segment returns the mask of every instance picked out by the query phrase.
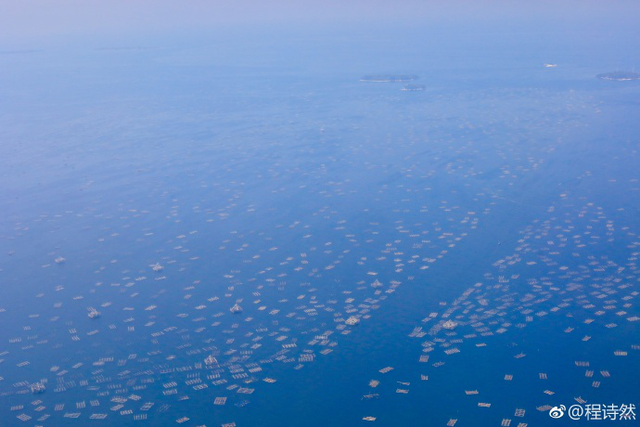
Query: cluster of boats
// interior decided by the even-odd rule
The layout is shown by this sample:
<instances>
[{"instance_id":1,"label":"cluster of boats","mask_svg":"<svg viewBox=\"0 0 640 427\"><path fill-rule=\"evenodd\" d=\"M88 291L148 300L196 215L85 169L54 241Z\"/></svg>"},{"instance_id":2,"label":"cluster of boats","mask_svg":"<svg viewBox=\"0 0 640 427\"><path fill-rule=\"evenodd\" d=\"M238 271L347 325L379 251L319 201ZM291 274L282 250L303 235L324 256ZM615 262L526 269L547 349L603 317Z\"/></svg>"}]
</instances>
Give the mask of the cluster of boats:
<instances>
[{"instance_id":1,"label":"cluster of boats","mask_svg":"<svg viewBox=\"0 0 640 427\"><path fill-rule=\"evenodd\" d=\"M40 394L45 392L46 390L46 386L41 382L37 382L33 384L31 384L30 389L33 394Z\"/></svg>"}]
</instances>

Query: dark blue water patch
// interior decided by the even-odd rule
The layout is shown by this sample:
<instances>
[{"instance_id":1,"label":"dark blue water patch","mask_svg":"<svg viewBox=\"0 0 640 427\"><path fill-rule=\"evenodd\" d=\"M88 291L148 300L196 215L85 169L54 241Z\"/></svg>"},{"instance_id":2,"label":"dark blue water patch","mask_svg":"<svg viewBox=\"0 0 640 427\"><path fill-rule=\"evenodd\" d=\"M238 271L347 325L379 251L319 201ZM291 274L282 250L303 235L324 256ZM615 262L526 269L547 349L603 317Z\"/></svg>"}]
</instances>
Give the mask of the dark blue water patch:
<instances>
[{"instance_id":1,"label":"dark blue water patch","mask_svg":"<svg viewBox=\"0 0 640 427\"><path fill-rule=\"evenodd\" d=\"M367 415L379 417L374 425L444 425L451 418L497 425L520 407L528 409L523 421L545 425L549 415L534 408L549 403L569 402L578 395L623 402L633 395L633 377L620 374L637 366L637 356L611 353L636 333L631 321L604 331L602 324L574 326L578 317L545 317L533 326L487 338L487 348L462 342L460 354L433 353L430 363L417 362L423 347L408 335L431 312L441 312L517 246L526 228L554 217L586 229L597 217L579 218L588 202L603 208L607 218L632 233L636 230L635 135L633 86L608 86L593 78L600 66L572 41L551 50L525 49L519 41L490 37L468 47L462 34L442 45L426 34L382 42L342 39L339 45L316 40L299 55L299 43L213 46L196 43L141 51L86 51L16 59L4 57L5 92L14 105L11 115L2 116L3 158L8 158L0 196L9 208L2 222L2 349L2 413L18 424L16 404L38 417L36 398L45 401L50 425L70 420L63 413L81 412L80 424L94 411L110 414L100 425L139 424L127 410L140 414L143 403L153 402L147 424L172 424L186 415L190 424L287 425L356 425ZM418 94L402 93L398 84L366 85L357 77L388 70L391 58L397 72L417 74L427 90ZM623 263L628 255L620 240L608 241L599 222L596 234L600 237L584 254ZM597 373L606 368L613 377L596 388L574 361L588 359ZM226 384L216 384L202 363L219 348ZM48 378L46 394L32 396L21 382L32 382ZM541 279L550 271L541 263L517 271ZM232 378L229 371L246 372L260 365L250 382ZM544 394L538 371L544 365L552 395ZM283 343L298 345L280 360L261 362L283 351ZM582 263L564 254L558 262L574 270ZM346 328L344 321L353 312L362 319L358 327ZM226 389L231 383L255 389L252 395ZM526 282L513 279L510 292L526 292ZM232 315L228 309L239 299L243 314ZM538 245L531 253L545 257L549 249ZM88 306L102 313L96 320L87 317ZM75 407L99 399L99 409ZM227 405L212 405L217 396L229 397ZM328 340L314 338L328 330L335 332ZM383 284L378 295L371 285L376 278ZM114 411L120 396L133 396ZM547 61L558 61L556 69L544 68ZM382 380L377 388L367 386L371 379ZM487 395L491 408L478 408ZM381 398L363 399L369 393L379 393ZM514 323L520 314L506 315Z\"/></svg>"}]
</instances>

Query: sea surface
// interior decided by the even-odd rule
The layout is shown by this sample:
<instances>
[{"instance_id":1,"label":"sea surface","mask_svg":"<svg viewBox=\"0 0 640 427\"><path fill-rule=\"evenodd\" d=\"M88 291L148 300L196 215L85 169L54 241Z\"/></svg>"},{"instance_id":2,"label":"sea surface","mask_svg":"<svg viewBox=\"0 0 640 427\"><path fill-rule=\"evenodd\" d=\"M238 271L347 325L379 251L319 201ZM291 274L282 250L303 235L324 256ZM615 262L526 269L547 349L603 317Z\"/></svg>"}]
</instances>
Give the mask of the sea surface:
<instances>
[{"instance_id":1,"label":"sea surface","mask_svg":"<svg viewBox=\"0 0 640 427\"><path fill-rule=\"evenodd\" d=\"M50 40L33 50L0 50L0 425L37 426L461 426L633 425L636 421L551 419L549 409L560 405L640 405L640 272L637 261L640 254L640 81L603 81L596 74L633 68L640 42L633 29L614 29L604 37L579 28L514 28L501 31L486 28L324 29L260 29L208 32L123 39ZM421 91L402 91L406 83L360 81L370 75L414 75Z\"/></svg>"}]
</instances>

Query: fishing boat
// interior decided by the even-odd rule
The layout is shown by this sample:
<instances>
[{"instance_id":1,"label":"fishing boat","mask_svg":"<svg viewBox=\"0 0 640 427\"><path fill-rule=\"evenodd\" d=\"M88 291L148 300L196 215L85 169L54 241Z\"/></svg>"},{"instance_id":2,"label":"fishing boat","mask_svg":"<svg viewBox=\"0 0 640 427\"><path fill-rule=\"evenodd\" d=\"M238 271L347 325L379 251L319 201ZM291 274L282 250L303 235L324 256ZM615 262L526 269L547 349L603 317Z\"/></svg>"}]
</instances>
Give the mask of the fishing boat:
<instances>
[{"instance_id":1,"label":"fishing boat","mask_svg":"<svg viewBox=\"0 0 640 427\"><path fill-rule=\"evenodd\" d=\"M31 384L30 389L33 394L39 394L44 393L46 389L45 385L41 382L36 382L38 383Z\"/></svg>"},{"instance_id":2,"label":"fishing boat","mask_svg":"<svg viewBox=\"0 0 640 427\"><path fill-rule=\"evenodd\" d=\"M451 320L448 320L442 324L442 328L450 330L455 329L453 328L457 327L457 323Z\"/></svg>"},{"instance_id":3,"label":"fishing boat","mask_svg":"<svg viewBox=\"0 0 640 427\"><path fill-rule=\"evenodd\" d=\"M347 319L346 319L345 323L350 326L354 326L360 323L360 319L355 316L352 316Z\"/></svg>"}]
</instances>

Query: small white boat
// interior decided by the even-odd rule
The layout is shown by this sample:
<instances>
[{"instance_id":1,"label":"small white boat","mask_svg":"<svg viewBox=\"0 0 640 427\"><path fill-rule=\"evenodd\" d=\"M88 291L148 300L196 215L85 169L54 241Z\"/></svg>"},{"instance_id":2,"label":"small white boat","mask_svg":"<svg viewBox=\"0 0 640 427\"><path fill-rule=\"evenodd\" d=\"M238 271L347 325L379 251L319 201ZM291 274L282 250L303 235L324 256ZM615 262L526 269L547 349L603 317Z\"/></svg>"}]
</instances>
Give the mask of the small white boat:
<instances>
[{"instance_id":1,"label":"small white boat","mask_svg":"<svg viewBox=\"0 0 640 427\"><path fill-rule=\"evenodd\" d=\"M347 319L346 319L345 323L350 326L354 326L360 323L360 319L355 316L352 316Z\"/></svg>"},{"instance_id":2,"label":"small white boat","mask_svg":"<svg viewBox=\"0 0 640 427\"><path fill-rule=\"evenodd\" d=\"M455 329L453 328L457 327L457 323L451 320L448 320L442 324L442 328L450 330Z\"/></svg>"},{"instance_id":3,"label":"small white boat","mask_svg":"<svg viewBox=\"0 0 640 427\"><path fill-rule=\"evenodd\" d=\"M244 310L236 303L235 305L230 308L230 312L235 314L240 313Z\"/></svg>"},{"instance_id":4,"label":"small white boat","mask_svg":"<svg viewBox=\"0 0 640 427\"><path fill-rule=\"evenodd\" d=\"M383 286L383 285L380 281L376 279L371 285L372 288L379 288Z\"/></svg>"}]
</instances>

